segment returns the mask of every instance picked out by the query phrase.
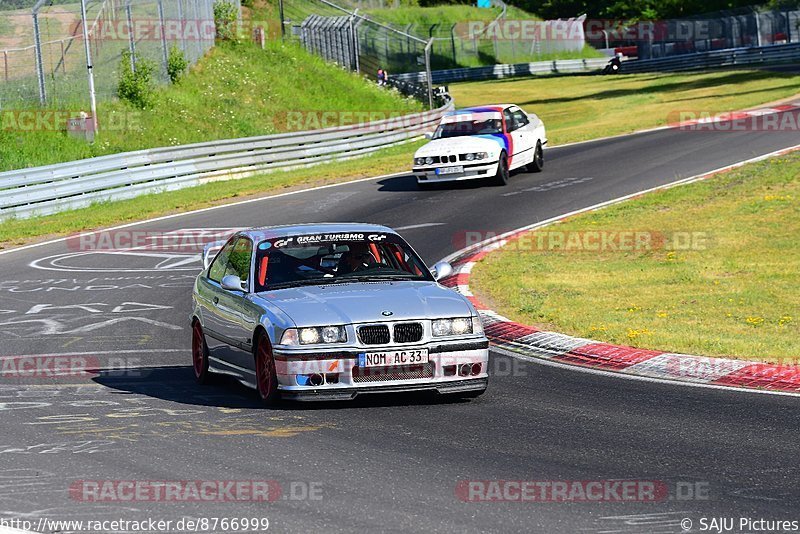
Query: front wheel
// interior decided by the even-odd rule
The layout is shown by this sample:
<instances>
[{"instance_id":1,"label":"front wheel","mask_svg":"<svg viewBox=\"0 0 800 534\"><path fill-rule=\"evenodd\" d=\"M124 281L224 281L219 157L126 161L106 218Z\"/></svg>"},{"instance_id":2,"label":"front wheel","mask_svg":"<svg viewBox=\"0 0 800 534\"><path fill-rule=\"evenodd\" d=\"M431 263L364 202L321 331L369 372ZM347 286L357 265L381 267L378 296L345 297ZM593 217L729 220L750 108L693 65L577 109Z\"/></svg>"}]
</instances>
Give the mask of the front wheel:
<instances>
[{"instance_id":1,"label":"front wheel","mask_svg":"<svg viewBox=\"0 0 800 534\"><path fill-rule=\"evenodd\" d=\"M534 154L533 161L527 165L527 170L533 173L542 171L544 167L544 163L543 148L541 142L537 140L537 143Z\"/></svg>"},{"instance_id":2,"label":"front wheel","mask_svg":"<svg viewBox=\"0 0 800 534\"><path fill-rule=\"evenodd\" d=\"M504 186L508 183L509 175L509 171L508 160L505 152L502 152L499 160L498 165L497 172L492 181L493 185L500 186Z\"/></svg>"},{"instance_id":3,"label":"front wheel","mask_svg":"<svg viewBox=\"0 0 800 534\"><path fill-rule=\"evenodd\" d=\"M265 406L272 406L277 402L279 397L277 383L276 369L270 341L265 332L260 332L255 349L256 382L258 395L260 399Z\"/></svg>"},{"instance_id":4,"label":"front wheel","mask_svg":"<svg viewBox=\"0 0 800 534\"><path fill-rule=\"evenodd\" d=\"M211 382L212 378L212 374L209 369L209 353L200 321L196 320L193 324L192 329L192 347L193 367L196 380L199 384L207 384Z\"/></svg>"}]
</instances>

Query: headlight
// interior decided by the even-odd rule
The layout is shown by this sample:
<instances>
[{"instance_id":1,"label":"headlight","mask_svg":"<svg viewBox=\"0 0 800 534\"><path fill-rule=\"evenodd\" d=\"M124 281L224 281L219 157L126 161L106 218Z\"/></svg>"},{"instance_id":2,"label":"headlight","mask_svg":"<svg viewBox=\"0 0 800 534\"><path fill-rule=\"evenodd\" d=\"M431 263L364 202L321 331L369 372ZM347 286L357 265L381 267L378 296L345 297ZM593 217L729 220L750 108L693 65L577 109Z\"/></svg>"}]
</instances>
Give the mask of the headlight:
<instances>
[{"instance_id":1,"label":"headlight","mask_svg":"<svg viewBox=\"0 0 800 534\"><path fill-rule=\"evenodd\" d=\"M347 341L347 335L344 326L325 326L321 327L309 327L297 329L287 329L281 339L281 345L305 345L325 343L325 344L336 343L342 343Z\"/></svg>"},{"instance_id":2,"label":"headlight","mask_svg":"<svg viewBox=\"0 0 800 534\"><path fill-rule=\"evenodd\" d=\"M473 333L473 323L472 318L469 317L465 318L439 319L432 321L432 332L434 337L436 337L469 334Z\"/></svg>"},{"instance_id":3,"label":"headlight","mask_svg":"<svg viewBox=\"0 0 800 534\"><path fill-rule=\"evenodd\" d=\"M468 153L465 155L465 159L468 161L473 161L476 157L477 156L473 153Z\"/></svg>"},{"instance_id":4,"label":"headlight","mask_svg":"<svg viewBox=\"0 0 800 534\"><path fill-rule=\"evenodd\" d=\"M428 157L426 158L425 159L425 164L429 165L433 164L434 161L432 157Z\"/></svg>"},{"instance_id":5,"label":"headlight","mask_svg":"<svg viewBox=\"0 0 800 534\"><path fill-rule=\"evenodd\" d=\"M414 161L415 165L416 165L420 166L425 164L425 158L419 157L420 158L415 158Z\"/></svg>"},{"instance_id":6,"label":"headlight","mask_svg":"<svg viewBox=\"0 0 800 534\"><path fill-rule=\"evenodd\" d=\"M477 152L479 153L475 153L475 159L479 160L486 159L489 157L489 154L485 152Z\"/></svg>"}]
</instances>

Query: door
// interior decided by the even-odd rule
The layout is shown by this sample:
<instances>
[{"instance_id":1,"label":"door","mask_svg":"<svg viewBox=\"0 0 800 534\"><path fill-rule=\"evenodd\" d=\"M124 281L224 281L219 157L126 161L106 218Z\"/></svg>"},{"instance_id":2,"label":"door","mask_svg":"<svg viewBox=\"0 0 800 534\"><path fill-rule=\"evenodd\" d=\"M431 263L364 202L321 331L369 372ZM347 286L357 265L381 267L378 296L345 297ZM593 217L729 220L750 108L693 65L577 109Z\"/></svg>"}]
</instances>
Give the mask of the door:
<instances>
[{"instance_id":1,"label":"door","mask_svg":"<svg viewBox=\"0 0 800 534\"><path fill-rule=\"evenodd\" d=\"M219 363L224 371L245 378L245 372L250 366L251 355L245 360L242 355L245 346L249 347L249 338L253 332L244 332L246 323L242 315L242 303L247 291L224 290L220 284L223 277L232 274L239 276L244 282L249 280L249 262L252 256L252 242L246 237L236 236L225 245L209 268L208 275L202 282L204 286L203 294L208 296L204 303L204 327L210 354L214 364Z\"/></svg>"},{"instance_id":2,"label":"door","mask_svg":"<svg viewBox=\"0 0 800 534\"><path fill-rule=\"evenodd\" d=\"M536 144L528 116L524 111L516 107L510 107L509 110L511 114L513 131L511 133L515 150L515 168L521 166L525 165L533 161L534 151Z\"/></svg>"}]
</instances>

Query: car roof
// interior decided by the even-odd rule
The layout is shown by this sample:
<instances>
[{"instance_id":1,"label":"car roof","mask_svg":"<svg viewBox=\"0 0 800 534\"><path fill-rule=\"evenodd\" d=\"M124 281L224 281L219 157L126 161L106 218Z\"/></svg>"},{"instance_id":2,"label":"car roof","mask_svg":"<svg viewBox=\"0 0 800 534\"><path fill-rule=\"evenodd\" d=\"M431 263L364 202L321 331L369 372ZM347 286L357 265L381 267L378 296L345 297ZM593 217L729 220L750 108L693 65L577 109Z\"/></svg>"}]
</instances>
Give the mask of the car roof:
<instances>
[{"instance_id":1,"label":"car roof","mask_svg":"<svg viewBox=\"0 0 800 534\"><path fill-rule=\"evenodd\" d=\"M473 106L459 109L449 113L450 114L468 113L491 112L502 112L504 109L515 105L511 104L488 104L490 105Z\"/></svg>"},{"instance_id":2,"label":"car roof","mask_svg":"<svg viewBox=\"0 0 800 534\"><path fill-rule=\"evenodd\" d=\"M310 223L308 224L282 225L272 226L256 227L241 231L240 234L246 235L255 241L260 241L266 239L303 235L311 235L321 233L362 233L373 232L390 233L395 234L396 232L390 228L382 225L363 223Z\"/></svg>"}]
</instances>

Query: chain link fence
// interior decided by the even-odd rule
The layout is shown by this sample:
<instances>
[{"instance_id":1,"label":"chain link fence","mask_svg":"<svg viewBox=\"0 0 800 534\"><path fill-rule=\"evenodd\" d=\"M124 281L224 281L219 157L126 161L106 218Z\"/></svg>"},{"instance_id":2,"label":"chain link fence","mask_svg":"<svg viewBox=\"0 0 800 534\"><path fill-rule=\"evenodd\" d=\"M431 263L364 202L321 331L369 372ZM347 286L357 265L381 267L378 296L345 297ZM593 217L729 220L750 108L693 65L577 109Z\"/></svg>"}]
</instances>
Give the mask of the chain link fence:
<instances>
[{"instance_id":1,"label":"chain link fence","mask_svg":"<svg viewBox=\"0 0 800 534\"><path fill-rule=\"evenodd\" d=\"M746 7L715 12L689 18L654 21L645 20L630 24L618 21L595 20L587 22L587 40L597 48L614 48L629 56L645 59L654 59L692 53L734 48L786 44L800 41L800 12L795 8L780 10L769 10L759 7Z\"/></svg>"},{"instance_id":2,"label":"chain link fence","mask_svg":"<svg viewBox=\"0 0 800 534\"><path fill-rule=\"evenodd\" d=\"M492 0L498 14L495 18L487 20L466 20L445 24L420 24L394 25L381 20L373 11L392 8L391 0L341 0L336 4L323 0L282 0L281 5L281 18L285 34L302 42L306 48L346 67L361 71L374 78L379 67L393 73L415 72L429 67L436 70L562 58L581 57L585 46L584 17L565 20L543 21L531 19L513 19L508 16L507 5L501 0ZM426 48L429 59L429 66L425 60Z\"/></svg>"},{"instance_id":3,"label":"chain link fence","mask_svg":"<svg viewBox=\"0 0 800 534\"><path fill-rule=\"evenodd\" d=\"M85 0L85 19L82 15L81 2L76 0L40 0L23 9L3 10L0 2L0 108L37 104L45 107L86 106L90 98L86 43L92 60L97 100L115 98L120 67L124 54L129 53L133 68L138 60L153 62L155 80L164 83L168 81L168 64L170 51L174 48L180 51L189 64L193 64L213 46L215 39L213 0ZM240 0L217 0L231 3L240 12ZM88 34L88 41L84 41L84 33Z\"/></svg>"}]
</instances>

